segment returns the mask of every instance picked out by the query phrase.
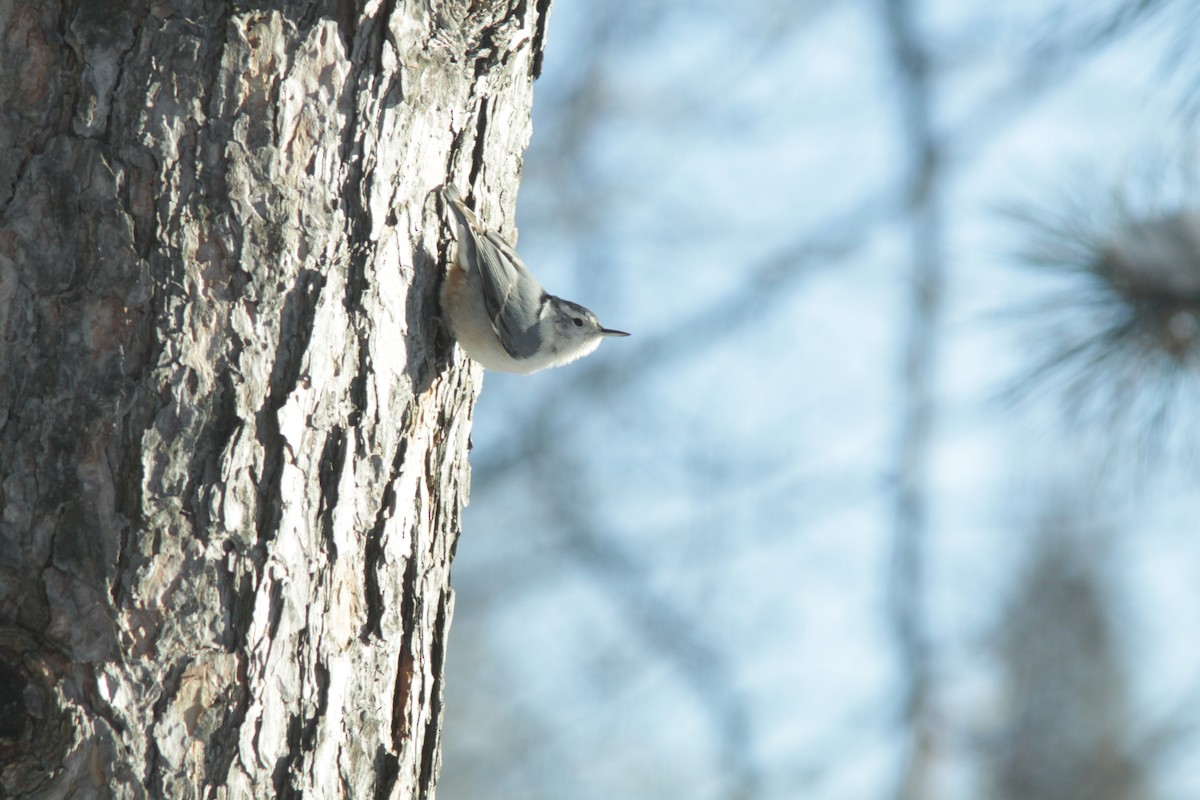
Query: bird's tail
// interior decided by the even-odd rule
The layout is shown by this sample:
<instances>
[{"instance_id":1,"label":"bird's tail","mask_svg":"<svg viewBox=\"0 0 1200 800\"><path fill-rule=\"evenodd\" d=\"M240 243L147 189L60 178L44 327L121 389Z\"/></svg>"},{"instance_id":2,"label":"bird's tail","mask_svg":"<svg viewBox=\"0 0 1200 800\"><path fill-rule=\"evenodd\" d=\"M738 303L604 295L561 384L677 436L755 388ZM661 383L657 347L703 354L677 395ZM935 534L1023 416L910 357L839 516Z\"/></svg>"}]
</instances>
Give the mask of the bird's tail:
<instances>
[{"instance_id":1,"label":"bird's tail","mask_svg":"<svg viewBox=\"0 0 1200 800\"><path fill-rule=\"evenodd\" d=\"M450 219L458 249L456 259L464 269L469 269L469 265L476 262L479 245L477 232L482 229L479 219L465 204L457 188L450 184L446 184L437 189L445 210L450 212Z\"/></svg>"},{"instance_id":2,"label":"bird's tail","mask_svg":"<svg viewBox=\"0 0 1200 800\"><path fill-rule=\"evenodd\" d=\"M451 184L445 184L438 189L439 196L447 209L453 212L468 229L474 231L482 231L482 224L477 215L466 206L458 189Z\"/></svg>"}]
</instances>

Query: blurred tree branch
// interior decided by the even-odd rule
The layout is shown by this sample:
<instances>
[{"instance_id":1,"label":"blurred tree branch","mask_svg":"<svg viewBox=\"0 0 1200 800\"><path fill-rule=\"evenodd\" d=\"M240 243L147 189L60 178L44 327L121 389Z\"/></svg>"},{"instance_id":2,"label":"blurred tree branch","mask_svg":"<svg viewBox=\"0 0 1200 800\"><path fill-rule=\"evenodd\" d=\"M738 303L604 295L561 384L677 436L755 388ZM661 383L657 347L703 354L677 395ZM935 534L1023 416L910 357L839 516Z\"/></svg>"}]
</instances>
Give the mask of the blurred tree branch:
<instances>
[{"instance_id":1,"label":"blurred tree branch","mask_svg":"<svg viewBox=\"0 0 1200 800\"><path fill-rule=\"evenodd\" d=\"M906 177L909 217L910 296L907 329L905 333L898 450L895 465L896 488L889 598L889 615L900 660L903 688L901 704L908 732L896 796L900 800L915 800L926 797L935 744L930 705L931 681L928 623L924 614L926 545L928 522L928 463L935 420L934 379L937 361L945 279L943 199L943 148L934 130L934 88L929 55L917 29L917 9L911 0L885 0L882 7L885 35L899 89L897 98L902 137L910 160Z\"/></svg>"}]
</instances>

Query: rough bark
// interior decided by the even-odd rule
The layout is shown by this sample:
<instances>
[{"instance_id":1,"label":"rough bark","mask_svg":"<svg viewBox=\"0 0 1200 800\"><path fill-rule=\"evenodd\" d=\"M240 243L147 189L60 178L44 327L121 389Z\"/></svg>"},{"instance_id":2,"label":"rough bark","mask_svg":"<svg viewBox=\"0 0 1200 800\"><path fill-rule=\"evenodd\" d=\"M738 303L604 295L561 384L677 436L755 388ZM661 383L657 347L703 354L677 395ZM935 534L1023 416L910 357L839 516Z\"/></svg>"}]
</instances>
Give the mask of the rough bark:
<instances>
[{"instance_id":1,"label":"rough bark","mask_svg":"<svg viewBox=\"0 0 1200 800\"><path fill-rule=\"evenodd\" d=\"M466 452L480 372L453 349L437 320L436 290L449 236L430 191L447 180L475 188L494 224L511 213L549 0L214 2L202 0L0 0L0 280L0 797L428 797L436 781L445 643L453 606L448 575L468 483Z\"/></svg>"}]
</instances>

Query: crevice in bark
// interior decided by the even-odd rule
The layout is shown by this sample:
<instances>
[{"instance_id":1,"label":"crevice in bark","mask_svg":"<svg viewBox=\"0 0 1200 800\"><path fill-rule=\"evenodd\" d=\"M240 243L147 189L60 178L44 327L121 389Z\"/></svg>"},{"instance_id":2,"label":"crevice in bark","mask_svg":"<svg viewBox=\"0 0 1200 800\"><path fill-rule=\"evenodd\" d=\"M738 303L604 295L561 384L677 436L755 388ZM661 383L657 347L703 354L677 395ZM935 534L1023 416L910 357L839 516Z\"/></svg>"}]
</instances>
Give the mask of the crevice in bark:
<instances>
[{"instance_id":1,"label":"crevice in bark","mask_svg":"<svg viewBox=\"0 0 1200 800\"><path fill-rule=\"evenodd\" d=\"M487 97L483 97L480 102L480 106L476 121L475 141L472 152L472 156L467 189L469 193L476 184L483 167L484 162L489 103Z\"/></svg>"},{"instance_id":2,"label":"crevice in bark","mask_svg":"<svg viewBox=\"0 0 1200 800\"><path fill-rule=\"evenodd\" d=\"M307 751L311 752L316 746L316 737L319 719L325 715L328 707L328 699L330 680L329 670L322 661L317 661L314 666L314 679L318 689L317 706L314 714L309 720L305 735L305 746Z\"/></svg>"},{"instance_id":3,"label":"crevice in bark","mask_svg":"<svg viewBox=\"0 0 1200 800\"><path fill-rule=\"evenodd\" d=\"M161 400L145 390L141 374L129 375L130 389L120 400L125 409L116 422L109 462L115 494L114 511L121 521L116 540L114 579L110 587L110 594L114 607L121 608L126 598L128 577L135 561L139 563L145 559L137 544L146 527L144 496L145 465L141 456L141 440L161 406ZM140 352L136 358L140 365L145 363L144 358L153 334L153 321L150 313L140 313L132 324L131 336L138 338Z\"/></svg>"},{"instance_id":4,"label":"crevice in bark","mask_svg":"<svg viewBox=\"0 0 1200 800\"><path fill-rule=\"evenodd\" d=\"M363 297L369 288L367 273L369 265L375 257L375 245L370 238L370 216L363 199L369 188L366 184L369 172L365 164L366 156L360 130L363 123L360 109L356 108L348 116L349 122L342 131L341 152L345 173L338 195L344 211L345 243L348 249L343 305L353 321L359 319L364 313ZM361 325L351 324L356 338L357 369L349 388L349 397L352 408L349 423L355 431L355 452L358 457L366 457L368 450L361 427L362 414L368 406L368 380L371 370L368 334ZM362 48L358 45L359 37L378 37L381 52L383 35L377 26L386 24L387 17L382 12L364 21L355 33L355 44L351 52L351 71L347 79L348 85L358 86L364 66L359 57ZM386 11L389 15L393 9L389 1ZM381 56L375 55L377 71ZM374 44L374 40L368 38L367 44ZM368 607L371 601L368 590Z\"/></svg>"},{"instance_id":5,"label":"crevice in bark","mask_svg":"<svg viewBox=\"0 0 1200 800\"><path fill-rule=\"evenodd\" d=\"M197 127L192 135L183 138L189 145L180 147L177 161L182 198L186 202L192 199L186 195L195 192L202 194L201 207L208 211L210 218L231 226L230 236L235 245L229 257L236 264L243 251L242 230L233 228L240 218L233 210L226 191L228 170L227 144L236 140L231 123L217 102L227 89L221 78L231 78L223 72L225 56L232 35L234 3L216 3L212 13L213 23L193 22L189 34L195 36L202 44L196 57L196 70L205 77L199 82L203 96L198 100L198 107L203 110L202 120L191 120ZM178 217L185 207L182 203L174 212L176 224L183 223ZM172 261L182 264L179 254L174 254Z\"/></svg>"},{"instance_id":6,"label":"crevice in bark","mask_svg":"<svg viewBox=\"0 0 1200 800\"><path fill-rule=\"evenodd\" d=\"M401 69L393 73L388 79L387 87L382 92L381 108L386 109L391 109L403 103L406 98L404 90L404 71Z\"/></svg>"},{"instance_id":7,"label":"crevice in bark","mask_svg":"<svg viewBox=\"0 0 1200 800\"><path fill-rule=\"evenodd\" d=\"M11 189L0 203L0 219L4 216L20 188L24 182L27 171L31 163L43 154L44 148L38 148L34 146L21 161L15 174Z\"/></svg>"},{"instance_id":8,"label":"crevice in bark","mask_svg":"<svg viewBox=\"0 0 1200 800\"><path fill-rule=\"evenodd\" d=\"M219 110L213 107L214 95L221 84L221 68L231 35L232 20L235 12L234 3L216 3L215 7L214 22L211 27L218 45L214 48L206 48L210 54L209 62L204 67L204 74L208 77L202 82L207 93L201 104L210 121L224 119Z\"/></svg>"},{"instance_id":9,"label":"crevice in bark","mask_svg":"<svg viewBox=\"0 0 1200 800\"><path fill-rule=\"evenodd\" d=\"M387 36L391 18L395 10L395 0L384 0L374 16L362 20L360 24L356 24L355 18L360 14L357 10L347 13L348 0L339 0L338 16L340 30L355 71L352 82L356 83L359 71L368 70L377 78L384 75L382 52Z\"/></svg>"},{"instance_id":10,"label":"crevice in bark","mask_svg":"<svg viewBox=\"0 0 1200 800\"><path fill-rule=\"evenodd\" d=\"M360 342L357 351L357 368L348 388L348 395L351 409L346 422L355 433L355 453L357 458L365 458L368 454L368 446L364 437L364 433L360 425L363 413L368 408L368 380L371 370L369 351Z\"/></svg>"},{"instance_id":11,"label":"crevice in bark","mask_svg":"<svg viewBox=\"0 0 1200 800\"><path fill-rule=\"evenodd\" d=\"M430 505L429 514L433 519L441 519L443 512L442 492L440 488L436 477L439 463L445 458L446 445L445 438L439 436L427 456L428 460L425 476ZM438 558L437 552L441 543L441 531L428 538L427 555L435 564ZM439 414L438 431L446 431L449 422L443 409Z\"/></svg>"},{"instance_id":12,"label":"crevice in bark","mask_svg":"<svg viewBox=\"0 0 1200 800\"><path fill-rule=\"evenodd\" d=\"M298 785L297 778L299 771L304 765L306 756L312 752L316 745L319 721L326 711L328 698L329 674L326 667L319 661L314 664L314 678L318 693L316 707L312 715L307 717L297 714L290 716L286 738L287 751L278 758L273 774L273 783L277 796L283 798L299 798L304 796L303 786Z\"/></svg>"},{"instance_id":13,"label":"crevice in bark","mask_svg":"<svg viewBox=\"0 0 1200 800\"><path fill-rule=\"evenodd\" d=\"M182 677L191 659L186 658L170 666L162 683L162 689L152 708L152 720L145 730L146 760L143 782L151 796L166 797L163 781L163 771L159 767L161 756L156 737L156 728L161 721L168 707L180 688Z\"/></svg>"},{"instance_id":14,"label":"crevice in bark","mask_svg":"<svg viewBox=\"0 0 1200 800\"><path fill-rule=\"evenodd\" d=\"M14 742L19 741L24 735L29 722L28 714L25 708L24 695L28 682L16 666L0 658L0 755Z\"/></svg>"},{"instance_id":15,"label":"crevice in bark","mask_svg":"<svg viewBox=\"0 0 1200 800\"><path fill-rule=\"evenodd\" d=\"M227 538L223 545L225 556L221 563L221 576L217 585L224 610L224 630L222 638L227 653L240 653L245 645L249 630L253 623L256 583L254 571L246 568L254 560L245 558L246 554L242 552L238 540Z\"/></svg>"},{"instance_id":16,"label":"crevice in bark","mask_svg":"<svg viewBox=\"0 0 1200 800\"><path fill-rule=\"evenodd\" d=\"M84 67L84 62L80 52L71 43L73 38L69 29L73 16L68 9L64 7L59 17L56 32L60 45L65 46L62 52L62 71L63 75L62 94L58 99L59 118L53 132L43 142L43 146L51 139L59 135L70 135L74 113L80 92L81 78Z\"/></svg>"},{"instance_id":17,"label":"crevice in bark","mask_svg":"<svg viewBox=\"0 0 1200 800\"><path fill-rule=\"evenodd\" d=\"M494 29L489 27L482 30L478 41L468 48L469 55L474 56L474 78L477 83L496 63L496 57L494 53Z\"/></svg>"},{"instance_id":18,"label":"crevice in bark","mask_svg":"<svg viewBox=\"0 0 1200 800\"><path fill-rule=\"evenodd\" d=\"M333 513L338 503L340 478L346 461L347 453L344 428L335 425L326 438L318 467L318 476L321 493L319 518L323 541L331 564L337 561L338 553L333 527Z\"/></svg>"},{"instance_id":19,"label":"crevice in bark","mask_svg":"<svg viewBox=\"0 0 1200 800\"><path fill-rule=\"evenodd\" d=\"M303 360L312 336L317 303L325 282L324 276L311 268L300 271L292 288L285 297L279 323L278 345L269 382L270 389L262 411L257 414L257 438L263 449L263 473L260 479L258 505L256 512L256 532L259 546L272 539L278 524L280 512L279 504L285 445L280 429L278 413L299 381Z\"/></svg>"},{"instance_id":20,"label":"crevice in bark","mask_svg":"<svg viewBox=\"0 0 1200 800\"><path fill-rule=\"evenodd\" d=\"M390 25L390 20L395 10L395 0L383 0L377 17L379 29L378 38L375 43L375 51L373 61L373 69L377 77L383 76L383 46L387 38Z\"/></svg>"},{"instance_id":21,"label":"crevice in bark","mask_svg":"<svg viewBox=\"0 0 1200 800\"><path fill-rule=\"evenodd\" d=\"M536 11L535 30L532 43L533 55L531 62L531 75L534 80L539 78L543 69L545 41L551 0L536 0L535 7Z\"/></svg>"},{"instance_id":22,"label":"crevice in bark","mask_svg":"<svg viewBox=\"0 0 1200 800\"><path fill-rule=\"evenodd\" d=\"M250 703L250 690L245 659L239 653L236 670L236 682L233 689L232 707L212 741L220 745L207 749L204 776L204 784L209 787L208 797L212 800L227 783L229 771L237 754L239 745L237 737L246 716Z\"/></svg>"},{"instance_id":23,"label":"crevice in bark","mask_svg":"<svg viewBox=\"0 0 1200 800\"><path fill-rule=\"evenodd\" d=\"M478 34L470 40L467 49L468 55L475 59L475 76L477 80L493 69L507 64L514 54L531 40L525 39L514 42L502 42L502 33L522 25L528 9L528 0L522 0L514 5L505 8L502 15L498 15L487 21L478 29Z\"/></svg>"},{"instance_id":24,"label":"crevice in bark","mask_svg":"<svg viewBox=\"0 0 1200 800\"><path fill-rule=\"evenodd\" d=\"M268 594L268 624L267 639L275 640L282 617L283 604L282 582L274 578L270 583Z\"/></svg>"},{"instance_id":25,"label":"crevice in bark","mask_svg":"<svg viewBox=\"0 0 1200 800\"><path fill-rule=\"evenodd\" d=\"M347 160L347 176L341 194L346 216L346 241L350 248L343 305L353 317L362 313L362 298L368 287L367 266L373 258L375 250L374 243L370 242L370 228L369 215L362 202L362 195L365 189L364 183L367 179L362 168L363 155L357 148ZM366 350L365 343L360 332L359 341L360 350Z\"/></svg>"},{"instance_id":26,"label":"crevice in bark","mask_svg":"<svg viewBox=\"0 0 1200 800\"><path fill-rule=\"evenodd\" d=\"M124 740L128 731L128 726L119 718L110 702L100 694L95 664L81 665L87 704L99 718L103 719L118 736L113 738Z\"/></svg>"},{"instance_id":27,"label":"crevice in bark","mask_svg":"<svg viewBox=\"0 0 1200 800\"><path fill-rule=\"evenodd\" d=\"M448 590L444 590L440 593L436 620L433 627L430 657L430 668L432 684L430 688L430 711L424 732L420 778L418 787L423 799L430 795L435 775L436 758L440 747L441 714L443 698L443 686L445 651L445 639L447 631L448 613Z\"/></svg>"},{"instance_id":28,"label":"crevice in bark","mask_svg":"<svg viewBox=\"0 0 1200 800\"><path fill-rule=\"evenodd\" d=\"M0 735L0 764L6 765L0 772L0 797L30 796L47 790L74 742L76 732L72 716L59 705L57 686L70 665L64 655L51 642L23 628L0 624L0 669L4 674L4 685L0 705L7 735Z\"/></svg>"},{"instance_id":29,"label":"crevice in bark","mask_svg":"<svg viewBox=\"0 0 1200 800\"><path fill-rule=\"evenodd\" d=\"M408 442L407 435L399 443L374 522L366 537L364 552L364 595L366 606L366 620L360 633L360 640L366 641L373 637L382 638L382 619L384 611L384 601L379 579L379 573L384 557L382 541L384 527L388 519L394 515L397 501L394 486L404 464ZM401 428L407 432L408 428L406 420Z\"/></svg>"},{"instance_id":30,"label":"crevice in bark","mask_svg":"<svg viewBox=\"0 0 1200 800\"><path fill-rule=\"evenodd\" d=\"M285 6L285 13L291 15L298 31L306 33L311 29L318 19L322 17L327 10L325 3L318 0L308 0L301 5L298 4L289 8Z\"/></svg>"},{"instance_id":31,"label":"crevice in bark","mask_svg":"<svg viewBox=\"0 0 1200 800\"><path fill-rule=\"evenodd\" d=\"M414 394L422 394L428 390L436 376L452 363L453 343L441 322L441 313L439 297L441 282L444 277L444 260L440 260L424 248L419 248L414 255L414 270L419 274L432 274L431 280L415 282L407 297L406 306L410 340L427 342L430 356L426 358L409 358L405 365L405 372L412 384Z\"/></svg>"},{"instance_id":32,"label":"crevice in bark","mask_svg":"<svg viewBox=\"0 0 1200 800\"><path fill-rule=\"evenodd\" d=\"M333 13L345 52L351 53L358 28L358 20L359 12L356 0L336 0L336 7Z\"/></svg>"},{"instance_id":33,"label":"crevice in bark","mask_svg":"<svg viewBox=\"0 0 1200 800\"><path fill-rule=\"evenodd\" d=\"M222 492L224 487L220 479L220 460L227 446L241 425L236 410L236 392L230 370L224 369L216 372L215 383L206 411L206 419L195 436L188 472L188 478L182 494L183 506L193 518L194 534L199 541L207 544L210 538L207 534L215 530L210 512L209 494Z\"/></svg>"},{"instance_id":34,"label":"crevice in bark","mask_svg":"<svg viewBox=\"0 0 1200 800\"><path fill-rule=\"evenodd\" d=\"M375 782L374 800L389 800L399 777L400 766L398 756L380 745L377 749L374 762Z\"/></svg>"},{"instance_id":35,"label":"crevice in bark","mask_svg":"<svg viewBox=\"0 0 1200 800\"><path fill-rule=\"evenodd\" d=\"M453 135L451 144L447 153L445 165L445 174L449 177L447 182L451 184L457 172L456 165L461 162L465 149L464 144L467 134L466 128L461 128L454 132L452 127ZM447 252L449 241L447 237L449 234L441 215L439 215L439 263L445 264L447 259ZM459 187L465 197L469 187ZM441 201L437 200L438 210L442 209Z\"/></svg>"},{"instance_id":36,"label":"crevice in bark","mask_svg":"<svg viewBox=\"0 0 1200 800\"><path fill-rule=\"evenodd\" d=\"M126 178L121 187L121 205L132 221L134 250L140 259L148 261L154 248L160 244L158 240L158 216L151 207L146 209L146 213L139 213L139 204L135 198L135 193L142 192L148 196L152 191L147 187L152 183L153 168L131 161L124 164L126 171ZM134 366L139 372L131 377L140 378L140 370L151 362L144 358L139 360ZM151 321L148 315L144 315L143 325L148 325ZM152 164L153 159L147 156L143 160ZM149 281L149 274L144 278Z\"/></svg>"},{"instance_id":37,"label":"crevice in bark","mask_svg":"<svg viewBox=\"0 0 1200 800\"><path fill-rule=\"evenodd\" d=\"M407 710L411 695L414 673L413 639L417 628L419 606L416 599L417 567L417 553L411 551L407 556L402 586L403 600L401 611L403 630L399 647L399 657L392 706L391 736L394 750L402 752L404 743L410 737L412 720ZM415 552L416 540L414 536L413 546Z\"/></svg>"},{"instance_id":38,"label":"crevice in bark","mask_svg":"<svg viewBox=\"0 0 1200 800\"><path fill-rule=\"evenodd\" d=\"M285 800L302 797L302 791L295 785L294 776L294 768L299 759L302 735L302 719L299 714L292 714L289 718L286 736L287 749L277 760L272 775L272 784L276 797Z\"/></svg>"},{"instance_id":39,"label":"crevice in bark","mask_svg":"<svg viewBox=\"0 0 1200 800\"><path fill-rule=\"evenodd\" d=\"M101 138L106 144L114 145L117 139L115 122L118 105L117 99L122 95L123 84L127 74L126 66L129 56L138 46L149 10L147 4L140 2L131 3L130 36L128 46L122 49L116 58L117 72L110 94L107 113Z\"/></svg>"}]
</instances>

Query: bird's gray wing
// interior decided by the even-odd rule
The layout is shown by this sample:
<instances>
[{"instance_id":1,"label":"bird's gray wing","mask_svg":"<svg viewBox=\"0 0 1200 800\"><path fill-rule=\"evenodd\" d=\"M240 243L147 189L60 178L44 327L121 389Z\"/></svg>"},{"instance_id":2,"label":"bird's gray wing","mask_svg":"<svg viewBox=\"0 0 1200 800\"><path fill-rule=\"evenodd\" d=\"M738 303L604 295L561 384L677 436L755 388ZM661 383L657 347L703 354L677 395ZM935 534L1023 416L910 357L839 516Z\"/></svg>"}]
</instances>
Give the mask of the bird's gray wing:
<instances>
[{"instance_id":1,"label":"bird's gray wing","mask_svg":"<svg viewBox=\"0 0 1200 800\"><path fill-rule=\"evenodd\" d=\"M441 189L442 198L458 218L459 246L471 248L462 261L477 266L485 307L497 337L508 354L517 359L529 358L541 350L542 342L538 322L548 297L540 285L531 275L512 247L496 233L486 228L476 215L466 206L456 188L448 185Z\"/></svg>"},{"instance_id":2,"label":"bird's gray wing","mask_svg":"<svg viewBox=\"0 0 1200 800\"><path fill-rule=\"evenodd\" d=\"M544 290L528 271L511 246L493 231L485 231L483 237L476 240L476 249L485 305L501 344L513 358L522 359L531 357L540 351L543 345L539 323L543 308L549 299Z\"/></svg>"}]
</instances>

